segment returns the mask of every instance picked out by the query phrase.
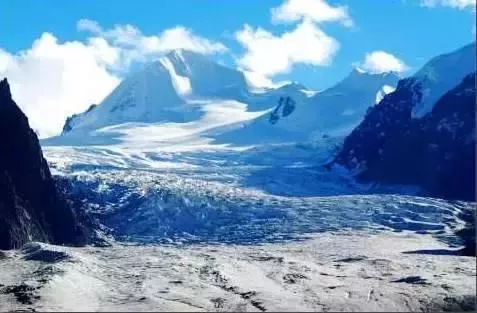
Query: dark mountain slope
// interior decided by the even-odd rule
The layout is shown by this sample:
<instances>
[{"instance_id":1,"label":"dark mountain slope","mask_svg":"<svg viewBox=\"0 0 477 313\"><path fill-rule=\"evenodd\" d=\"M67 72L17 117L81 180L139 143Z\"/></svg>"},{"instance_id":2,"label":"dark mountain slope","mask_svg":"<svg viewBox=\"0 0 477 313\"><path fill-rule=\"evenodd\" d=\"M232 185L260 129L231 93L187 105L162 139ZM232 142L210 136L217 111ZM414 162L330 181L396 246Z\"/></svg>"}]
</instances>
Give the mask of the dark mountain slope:
<instances>
[{"instance_id":1,"label":"dark mountain slope","mask_svg":"<svg viewBox=\"0 0 477 313\"><path fill-rule=\"evenodd\" d=\"M358 179L362 181L374 181L387 183L419 185L428 191L429 195L448 199L475 200L475 72L466 76L460 84L449 91L435 103L431 112L421 118L412 118L411 113L414 103L419 102L422 95L418 84L414 84L412 79L401 80L396 91L386 96L381 102L370 110L363 121L346 139L342 148L334 161L350 169L355 168L359 169Z\"/></svg>"},{"instance_id":2,"label":"dark mountain slope","mask_svg":"<svg viewBox=\"0 0 477 313\"><path fill-rule=\"evenodd\" d=\"M0 224L0 249L6 249L17 248L29 241L40 241L61 244L81 245L86 242L86 229L79 223L75 214L66 200L58 191L46 161L43 157L37 136L30 127L27 118L12 99L8 82L5 78L0 84Z\"/></svg>"}]
</instances>

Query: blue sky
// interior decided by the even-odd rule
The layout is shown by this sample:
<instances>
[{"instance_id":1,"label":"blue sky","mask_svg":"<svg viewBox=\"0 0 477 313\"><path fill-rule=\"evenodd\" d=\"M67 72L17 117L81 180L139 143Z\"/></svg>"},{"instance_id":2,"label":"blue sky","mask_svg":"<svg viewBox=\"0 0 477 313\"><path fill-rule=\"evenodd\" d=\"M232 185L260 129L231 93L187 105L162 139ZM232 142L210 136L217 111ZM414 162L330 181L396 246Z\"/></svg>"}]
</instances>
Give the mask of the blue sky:
<instances>
[{"instance_id":1,"label":"blue sky","mask_svg":"<svg viewBox=\"0 0 477 313\"><path fill-rule=\"evenodd\" d=\"M89 103L57 108L64 115L88 107L90 102L98 102L133 66L137 66L177 46L191 47L231 67L237 67L254 73L261 81L274 82L286 80L298 81L313 89L323 89L342 79L357 64L369 70L381 71L390 70L402 71L402 75L410 75L432 57L458 48L471 42L475 36L475 7L474 0L296 0L159 0L140 0L134 1L114 0L0 0L0 29L0 76L12 77L14 93L34 89L33 84L40 84L43 89L54 91L54 82L64 85L62 94L49 102L82 101ZM88 80L70 83L85 86L90 82L92 90L83 90L81 95L69 95L68 90L74 90L65 81L66 72L75 77L76 69ZM44 91L39 95L23 98L24 102L34 102L41 98L48 98ZM61 77L53 77L55 68ZM102 81L95 81L90 77L100 77ZM27 109L35 115L35 108L31 107ZM127 32L124 25L131 25ZM48 78L53 84L47 85Z\"/></svg>"}]
</instances>

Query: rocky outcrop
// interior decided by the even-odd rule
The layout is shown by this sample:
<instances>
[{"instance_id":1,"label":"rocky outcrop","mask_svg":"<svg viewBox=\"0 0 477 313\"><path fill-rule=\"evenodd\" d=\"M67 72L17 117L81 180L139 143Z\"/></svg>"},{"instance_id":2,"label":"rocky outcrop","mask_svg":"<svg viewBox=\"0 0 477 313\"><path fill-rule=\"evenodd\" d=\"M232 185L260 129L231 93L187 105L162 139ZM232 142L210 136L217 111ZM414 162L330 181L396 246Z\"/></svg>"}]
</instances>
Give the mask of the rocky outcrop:
<instances>
[{"instance_id":1,"label":"rocky outcrop","mask_svg":"<svg viewBox=\"0 0 477 313\"><path fill-rule=\"evenodd\" d=\"M92 104L85 112L78 114L74 114L68 117L67 118L63 127L62 131L62 135L63 135L69 132L73 129L74 126L73 126L76 119L81 117L90 112L98 106L96 104Z\"/></svg>"},{"instance_id":2,"label":"rocky outcrop","mask_svg":"<svg viewBox=\"0 0 477 313\"><path fill-rule=\"evenodd\" d=\"M59 193L53 180L47 163L42 154L38 139L35 133L30 127L27 118L12 99L8 82L5 78L0 84L0 224L0 249L6 249L17 248L30 241L39 241L60 244L80 245L86 243L86 229L78 221L76 215L69 205L67 200Z\"/></svg>"},{"instance_id":3,"label":"rocky outcrop","mask_svg":"<svg viewBox=\"0 0 477 313\"><path fill-rule=\"evenodd\" d=\"M450 90L435 103L431 112L421 118L412 118L412 111L415 104L420 102L423 95L421 86L412 78L400 81L396 91L386 96L379 104L371 108L360 125L347 137L341 150L333 161L350 169L358 169L357 179L361 181L372 181L385 183L418 185L427 191L427 195L444 198L475 201L475 73L467 75L455 88Z\"/></svg>"}]
</instances>

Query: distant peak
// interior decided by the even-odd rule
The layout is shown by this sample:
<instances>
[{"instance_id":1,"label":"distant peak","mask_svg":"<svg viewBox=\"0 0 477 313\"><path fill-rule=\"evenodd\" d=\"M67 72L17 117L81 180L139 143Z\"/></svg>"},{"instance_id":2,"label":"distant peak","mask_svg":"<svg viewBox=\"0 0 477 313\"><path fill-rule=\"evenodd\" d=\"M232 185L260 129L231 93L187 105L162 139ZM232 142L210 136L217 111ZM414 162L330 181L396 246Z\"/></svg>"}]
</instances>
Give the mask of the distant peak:
<instances>
[{"instance_id":1,"label":"distant peak","mask_svg":"<svg viewBox=\"0 0 477 313\"><path fill-rule=\"evenodd\" d=\"M208 59L205 55L194 51L182 48L179 48L171 50L166 54L166 57L174 57L179 58L190 57L203 58Z\"/></svg>"},{"instance_id":2,"label":"distant peak","mask_svg":"<svg viewBox=\"0 0 477 313\"><path fill-rule=\"evenodd\" d=\"M358 67L356 67L352 69L350 73L349 73L347 78L361 77L368 76L372 76L373 74L362 69Z\"/></svg>"},{"instance_id":3,"label":"distant peak","mask_svg":"<svg viewBox=\"0 0 477 313\"><path fill-rule=\"evenodd\" d=\"M8 88L9 86L7 78L6 77L4 78L0 81L0 87L3 88L7 87Z\"/></svg>"},{"instance_id":4,"label":"distant peak","mask_svg":"<svg viewBox=\"0 0 477 313\"><path fill-rule=\"evenodd\" d=\"M279 87L280 88L289 89L293 88L298 89L309 89L302 84L296 81L291 81L293 82L288 82Z\"/></svg>"},{"instance_id":5,"label":"distant peak","mask_svg":"<svg viewBox=\"0 0 477 313\"><path fill-rule=\"evenodd\" d=\"M356 72L358 74L363 74L367 73L366 71L359 67L355 67L352 72Z\"/></svg>"},{"instance_id":6,"label":"distant peak","mask_svg":"<svg viewBox=\"0 0 477 313\"><path fill-rule=\"evenodd\" d=\"M171 50L165 55L168 56L173 56L181 54L185 51L186 51L186 50L182 48L179 48Z\"/></svg>"},{"instance_id":7,"label":"distant peak","mask_svg":"<svg viewBox=\"0 0 477 313\"><path fill-rule=\"evenodd\" d=\"M7 78L5 78L0 81L0 95L2 95L11 98L11 93L9 84Z\"/></svg>"},{"instance_id":8,"label":"distant peak","mask_svg":"<svg viewBox=\"0 0 477 313\"><path fill-rule=\"evenodd\" d=\"M369 76L387 76L391 75L395 76L399 76L399 73L394 71L373 72L367 71L359 67L354 67L350 73L349 77L350 76L364 76L362 75Z\"/></svg>"}]
</instances>

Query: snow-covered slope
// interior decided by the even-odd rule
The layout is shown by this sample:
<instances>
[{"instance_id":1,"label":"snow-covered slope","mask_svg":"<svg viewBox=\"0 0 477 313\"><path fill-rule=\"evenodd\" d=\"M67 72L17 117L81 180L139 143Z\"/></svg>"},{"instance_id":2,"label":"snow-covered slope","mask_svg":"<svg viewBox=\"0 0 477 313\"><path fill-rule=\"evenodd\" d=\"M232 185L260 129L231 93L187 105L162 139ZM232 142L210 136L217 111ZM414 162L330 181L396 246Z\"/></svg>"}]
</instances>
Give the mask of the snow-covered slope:
<instances>
[{"instance_id":1,"label":"snow-covered slope","mask_svg":"<svg viewBox=\"0 0 477 313\"><path fill-rule=\"evenodd\" d=\"M399 77L394 73L372 74L354 69L345 79L329 89L314 94L306 91L299 85L288 85L274 91L269 92L267 100L277 105L259 118L239 129L229 133L223 134L217 137L219 142L247 143L292 142L314 140L325 135L339 135L346 134L359 124L370 106L375 105L377 94L384 92L389 93L397 84ZM284 98L282 104L279 103L280 96ZM282 91L286 88L286 93Z\"/></svg>"},{"instance_id":2,"label":"snow-covered slope","mask_svg":"<svg viewBox=\"0 0 477 313\"><path fill-rule=\"evenodd\" d=\"M291 311L314 312L445 312L475 311L475 285L476 265L475 258L452 255L440 255L408 253L413 250L431 249L445 251L445 245L426 235L414 235L398 233L374 234L359 232L346 232L339 234L322 233L307 241L281 244L263 244L258 246L224 245L188 245L179 247L166 245L114 245L106 249L94 247L72 248L33 243L18 251L8 252L0 262L0 280L5 285L0 288L0 310L24 312L32 311L95 312L146 312L151 311L182 312L274 312Z\"/></svg>"},{"instance_id":3,"label":"snow-covered slope","mask_svg":"<svg viewBox=\"0 0 477 313\"><path fill-rule=\"evenodd\" d=\"M167 55L158 61L166 68L167 68L170 74L177 91L182 94L204 97L214 97L232 99L245 95L248 91L246 80L244 74L240 71L223 66L204 56L190 51L179 49L171 52Z\"/></svg>"},{"instance_id":4,"label":"snow-covered slope","mask_svg":"<svg viewBox=\"0 0 477 313\"><path fill-rule=\"evenodd\" d=\"M239 99L247 95L247 85L243 73L220 65L201 55L193 52L182 50L175 50L149 64L139 71L125 78L118 87L97 106L81 114L69 118L64 128L64 133L80 130L94 130L106 126L130 122L187 122L198 119L201 115L199 106L190 103L189 99L206 98Z\"/></svg>"},{"instance_id":5,"label":"snow-covered slope","mask_svg":"<svg viewBox=\"0 0 477 313\"><path fill-rule=\"evenodd\" d=\"M105 99L101 104L71 120L70 118L69 127L70 131L74 131L79 129L86 130L97 129L109 125L118 124L130 121L150 122L163 120L174 121L183 121L187 120L187 111L184 107L184 102L174 87L173 82L167 68L159 61L148 65L142 70L129 76L109 95Z\"/></svg>"},{"instance_id":6,"label":"snow-covered slope","mask_svg":"<svg viewBox=\"0 0 477 313\"><path fill-rule=\"evenodd\" d=\"M395 91L396 88L393 87L388 85L384 85L378 92L376 95L376 104L379 104L384 97L386 95L391 93Z\"/></svg>"},{"instance_id":7,"label":"snow-covered slope","mask_svg":"<svg viewBox=\"0 0 477 313\"><path fill-rule=\"evenodd\" d=\"M359 123L369 106L373 105L380 93L387 93L397 85L398 78L394 73L378 74L370 74L354 69L348 77L333 87L322 92L314 92L297 83L292 83L258 92L249 89L243 72L225 67L201 55L186 50L175 50L128 77L100 104L83 113L70 117L65 125L62 138L44 141L48 143L75 145L79 142L93 144L108 144L121 141L126 128L130 129L147 124L148 131L143 140L152 133L153 128L164 135L155 133L153 138L177 138L187 136L188 143L201 142L214 142L219 145L251 145L265 143L289 141L305 141L313 137L314 133L329 133L345 131L351 129ZM221 111L221 117L211 123L210 111ZM233 110L226 110L231 107L225 104L232 102L236 103ZM274 120L270 124L270 113ZM239 112L234 108L242 108Z\"/></svg>"},{"instance_id":8,"label":"snow-covered slope","mask_svg":"<svg viewBox=\"0 0 477 313\"><path fill-rule=\"evenodd\" d=\"M395 73L388 73L374 74L354 69L345 79L334 86L314 96L310 101L310 105L312 108L308 113L297 111L300 122L312 125L314 121L319 127L325 131L330 130L351 129L361 121L365 114L368 108L375 104L375 99L378 92L384 89L388 89L396 87L400 77Z\"/></svg>"},{"instance_id":9,"label":"snow-covered slope","mask_svg":"<svg viewBox=\"0 0 477 313\"><path fill-rule=\"evenodd\" d=\"M413 76L414 81L418 88L421 98L417 100L412 111L412 118L420 118L431 112L435 103L448 91L459 84L463 80L465 76L475 71L476 65L476 44L472 43L462 48L452 52L435 57L431 60Z\"/></svg>"}]
</instances>

